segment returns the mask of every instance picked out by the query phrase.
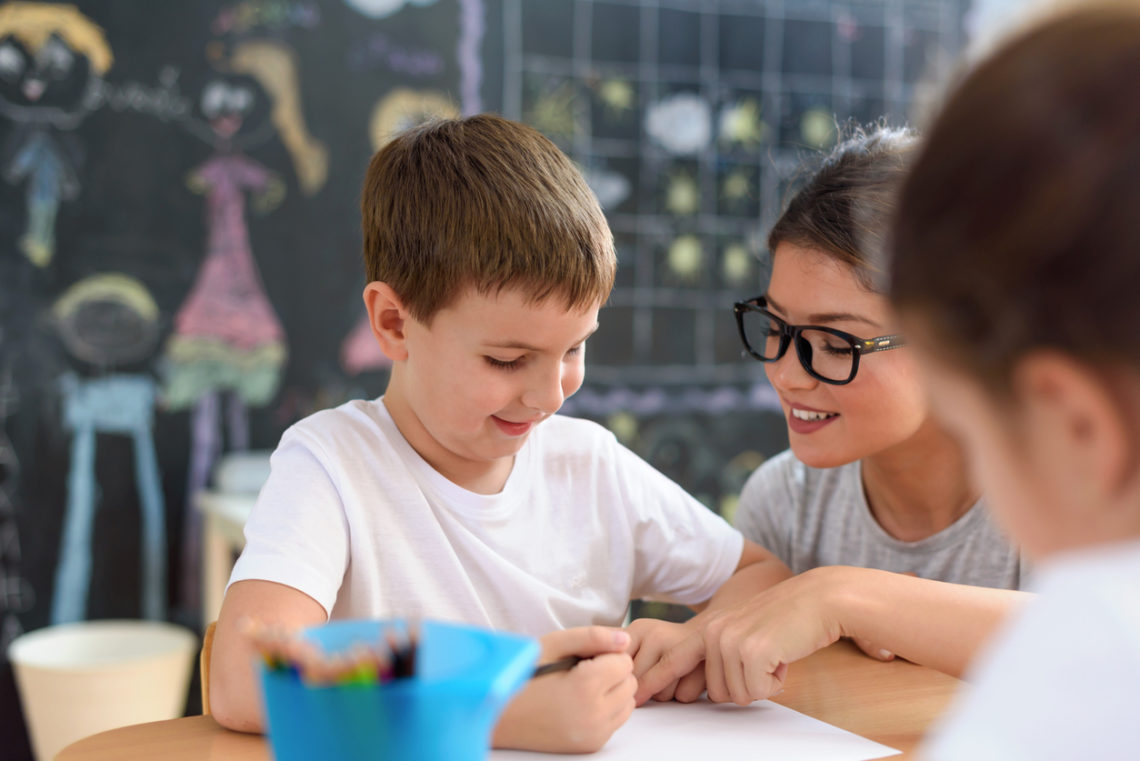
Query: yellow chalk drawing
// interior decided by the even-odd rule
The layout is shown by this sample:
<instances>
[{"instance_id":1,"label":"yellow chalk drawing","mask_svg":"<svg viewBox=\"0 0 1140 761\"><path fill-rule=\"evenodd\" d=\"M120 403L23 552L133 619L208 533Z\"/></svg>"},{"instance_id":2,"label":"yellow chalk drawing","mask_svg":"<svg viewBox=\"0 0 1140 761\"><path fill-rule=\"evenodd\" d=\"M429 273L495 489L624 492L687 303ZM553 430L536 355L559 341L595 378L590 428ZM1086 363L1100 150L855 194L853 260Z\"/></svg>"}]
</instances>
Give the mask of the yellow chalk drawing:
<instances>
[{"instance_id":1,"label":"yellow chalk drawing","mask_svg":"<svg viewBox=\"0 0 1140 761\"><path fill-rule=\"evenodd\" d=\"M722 275L727 282L739 285L745 285L752 275L752 259L746 246L740 242L732 242L725 247L722 253Z\"/></svg>"},{"instance_id":2,"label":"yellow chalk drawing","mask_svg":"<svg viewBox=\"0 0 1140 761\"><path fill-rule=\"evenodd\" d=\"M694 235L683 235L676 238L669 247L666 258L667 264L671 272L682 280L695 280L704 264L704 253L700 240Z\"/></svg>"},{"instance_id":3,"label":"yellow chalk drawing","mask_svg":"<svg viewBox=\"0 0 1140 761\"><path fill-rule=\"evenodd\" d=\"M627 445L631 444L638 436L639 428L637 419L631 414L627 412L617 412L609 417L606 422L606 427L615 434L619 441Z\"/></svg>"},{"instance_id":4,"label":"yellow chalk drawing","mask_svg":"<svg viewBox=\"0 0 1140 761\"><path fill-rule=\"evenodd\" d=\"M576 93L574 85L568 81L540 94L523 117L526 122L549 137L572 138L576 131L575 105Z\"/></svg>"},{"instance_id":5,"label":"yellow chalk drawing","mask_svg":"<svg viewBox=\"0 0 1140 761\"><path fill-rule=\"evenodd\" d=\"M102 29L81 13L76 6L28 2L10 2L0 7L0 36L14 36L33 56L54 35L58 35L71 49L87 57L96 73L102 75L109 69L113 61L113 56Z\"/></svg>"},{"instance_id":6,"label":"yellow chalk drawing","mask_svg":"<svg viewBox=\"0 0 1140 761\"><path fill-rule=\"evenodd\" d=\"M634 87L629 81L621 79L607 79L601 81L597 88L598 97L612 114L619 116L631 111L634 107L635 95Z\"/></svg>"},{"instance_id":7,"label":"yellow chalk drawing","mask_svg":"<svg viewBox=\"0 0 1140 761\"><path fill-rule=\"evenodd\" d=\"M768 136L768 125L760 119L761 109L755 98L746 98L724 107L721 111L719 129L721 140L726 143L741 145L747 147L754 147L762 142Z\"/></svg>"},{"instance_id":8,"label":"yellow chalk drawing","mask_svg":"<svg viewBox=\"0 0 1140 761\"><path fill-rule=\"evenodd\" d=\"M53 316L58 320L68 319L82 304L99 301L120 303L148 322L153 322L158 319L159 311L149 291L135 278L118 273L106 273L85 278L69 288L54 304L52 308Z\"/></svg>"},{"instance_id":9,"label":"yellow chalk drawing","mask_svg":"<svg viewBox=\"0 0 1140 761\"><path fill-rule=\"evenodd\" d=\"M700 209L700 194L695 178L686 171L677 171L671 175L666 189L665 206L668 211L676 215L688 215L695 214Z\"/></svg>"},{"instance_id":10,"label":"yellow chalk drawing","mask_svg":"<svg viewBox=\"0 0 1140 761\"><path fill-rule=\"evenodd\" d=\"M328 170L328 153L325 146L308 133L301 110L296 58L292 50L276 42L256 40L243 42L236 45L229 60L229 68L232 72L254 76L269 93L273 103L270 117L292 158L302 191L310 195L316 192L324 185Z\"/></svg>"},{"instance_id":11,"label":"yellow chalk drawing","mask_svg":"<svg viewBox=\"0 0 1140 761\"><path fill-rule=\"evenodd\" d=\"M399 132L434 118L456 118L461 114L458 106L443 93L432 91L420 91L404 88L398 88L387 94L374 106L369 123L369 134L373 150L378 150L385 145Z\"/></svg>"},{"instance_id":12,"label":"yellow chalk drawing","mask_svg":"<svg viewBox=\"0 0 1140 761\"><path fill-rule=\"evenodd\" d=\"M800 134L803 141L809 146L822 149L831 145L835 140L837 133L834 114L821 107L816 107L808 110L802 115L800 123Z\"/></svg>"},{"instance_id":13,"label":"yellow chalk drawing","mask_svg":"<svg viewBox=\"0 0 1140 761\"><path fill-rule=\"evenodd\" d=\"M734 521L735 514L739 506L739 497L735 494L722 496L718 508L718 512L720 516L730 523Z\"/></svg>"},{"instance_id":14,"label":"yellow chalk drawing","mask_svg":"<svg viewBox=\"0 0 1140 761\"><path fill-rule=\"evenodd\" d=\"M722 193L727 200L734 201L741 201L752 197L754 193L750 177L746 171L737 169L726 175L722 183Z\"/></svg>"}]
</instances>

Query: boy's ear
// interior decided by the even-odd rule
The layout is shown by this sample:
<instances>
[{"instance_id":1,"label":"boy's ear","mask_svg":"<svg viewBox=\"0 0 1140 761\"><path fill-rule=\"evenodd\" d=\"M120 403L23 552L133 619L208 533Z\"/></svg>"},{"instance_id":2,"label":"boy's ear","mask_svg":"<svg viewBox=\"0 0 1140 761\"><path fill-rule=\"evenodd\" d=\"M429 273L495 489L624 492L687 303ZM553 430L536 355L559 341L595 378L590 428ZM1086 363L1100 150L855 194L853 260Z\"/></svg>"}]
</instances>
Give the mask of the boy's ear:
<instances>
[{"instance_id":1,"label":"boy's ear","mask_svg":"<svg viewBox=\"0 0 1140 761\"><path fill-rule=\"evenodd\" d=\"M392 288L382 281L372 281L363 290L363 299L368 313L371 330L384 354L393 361L401 361L406 359L408 354L405 342L405 321L409 319L407 311L399 297Z\"/></svg>"},{"instance_id":2,"label":"boy's ear","mask_svg":"<svg viewBox=\"0 0 1140 761\"><path fill-rule=\"evenodd\" d=\"M1019 362L1013 373L1013 389L1025 413L1026 431L1031 438L1029 447L1043 447L1058 470L1064 470L1078 488L1097 492L1088 496L1110 501L1131 484L1134 474L1134 464L1140 454L1134 450L1136 442L1129 430L1132 418L1105 374L1075 358L1056 352L1040 351L1031 354Z\"/></svg>"}]
</instances>

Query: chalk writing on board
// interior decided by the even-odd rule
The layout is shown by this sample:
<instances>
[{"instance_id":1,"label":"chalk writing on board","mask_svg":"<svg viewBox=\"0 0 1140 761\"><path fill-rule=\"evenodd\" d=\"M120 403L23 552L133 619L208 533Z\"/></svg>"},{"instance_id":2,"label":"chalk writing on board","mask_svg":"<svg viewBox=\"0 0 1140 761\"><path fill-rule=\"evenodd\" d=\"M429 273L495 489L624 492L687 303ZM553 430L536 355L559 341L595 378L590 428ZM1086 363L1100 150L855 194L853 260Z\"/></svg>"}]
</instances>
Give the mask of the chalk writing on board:
<instances>
[{"instance_id":1,"label":"chalk writing on board","mask_svg":"<svg viewBox=\"0 0 1140 761\"><path fill-rule=\"evenodd\" d=\"M80 190L78 169L82 155L77 140L70 132L86 117L91 90L113 62L112 54L102 30L73 6L15 1L0 7L0 112L17 126L0 159L0 168L7 183L26 183L27 225L18 245L31 262L40 268L49 265L55 253L55 223L60 202L78 197Z\"/></svg>"},{"instance_id":2,"label":"chalk writing on board","mask_svg":"<svg viewBox=\"0 0 1140 761\"><path fill-rule=\"evenodd\" d=\"M398 43L382 32L378 32L356 42L347 49L346 62L350 70L367 71L378 67L382 67L394 72L416 77L435 76L444 70L444 57L435 51L424 48L413 47L405 43Z\"/></svg>"},{"instance_id":3,"label":"chalk writing on board","mask_svg":"<svg viewBox=\"0 0 1140 761\"><path fill-rule=\"evenodd\" d=\"M101 79L93 89L87 105L93 110L106 105L116 112L127 111L152 115L163 121L177 121L189 116L191 109L191 99L180 92L179 85L180 68L173 66L163 66L158 73L156 86L132 80L114 83Z\"/></svg>"}]
</instances>

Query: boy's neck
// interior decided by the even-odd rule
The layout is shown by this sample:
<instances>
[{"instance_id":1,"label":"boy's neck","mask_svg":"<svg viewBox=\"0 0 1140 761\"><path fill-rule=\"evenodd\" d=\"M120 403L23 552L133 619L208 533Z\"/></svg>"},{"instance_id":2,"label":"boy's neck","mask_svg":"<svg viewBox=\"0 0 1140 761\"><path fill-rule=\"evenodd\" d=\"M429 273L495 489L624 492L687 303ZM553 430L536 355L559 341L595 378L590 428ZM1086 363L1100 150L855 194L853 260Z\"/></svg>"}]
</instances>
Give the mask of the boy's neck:
<instances>
[{"instance_id":1,"label":"boy's neck","mask_svg":"<svg viewBox=\"0 0 1140 761\"><path fill-rule=\"evenodd\" d=\"M888 534L902 541L918 541L946 529L971 509L980 497L980 491L972 484L963 452L957 442L935 423L928 421L910 439L892 448L866 458L862 462L862 482L868 504L875 519Z\"/></svg>"},{"instance_id":2,"label":"boy's neck","mask_svg":"<svg viewBox=\"0 0 1140 761\"><path fill-rule=\"evenodd\" d=\"M481 461L465 459L446 449L429 433L397 387L390 382L382 400L400 433L411 447L435 470L454 484L477 494L496 494L502 491L513 468L514 458L505 458L493 461Z\"/></svg>"}]
</instances>

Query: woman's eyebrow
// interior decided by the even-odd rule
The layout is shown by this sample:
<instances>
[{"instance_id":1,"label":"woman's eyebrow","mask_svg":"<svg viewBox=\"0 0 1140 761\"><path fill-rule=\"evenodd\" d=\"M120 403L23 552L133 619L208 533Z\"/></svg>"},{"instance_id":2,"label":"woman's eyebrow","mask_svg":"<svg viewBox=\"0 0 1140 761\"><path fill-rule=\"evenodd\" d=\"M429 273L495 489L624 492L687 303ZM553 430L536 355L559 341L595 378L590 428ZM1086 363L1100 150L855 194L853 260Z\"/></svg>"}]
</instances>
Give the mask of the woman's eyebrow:
<instances>
[{"instance_id":1,"label":"woman's eyebrow","mask_svg":"<svg viewBox=\"0 0 1140 761\"><path fill-rule=\"evenodd\" d=\"M826 313L816 313L808 315L808 324L825 324L835 322L860 322L876 328L880 327L879 323L864 316L848 312L830 312ZM786 314L786 310L782 309L769 295L766 299L769 306L775 311Z\"/></svg>"}]
</instances>

